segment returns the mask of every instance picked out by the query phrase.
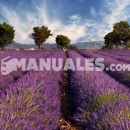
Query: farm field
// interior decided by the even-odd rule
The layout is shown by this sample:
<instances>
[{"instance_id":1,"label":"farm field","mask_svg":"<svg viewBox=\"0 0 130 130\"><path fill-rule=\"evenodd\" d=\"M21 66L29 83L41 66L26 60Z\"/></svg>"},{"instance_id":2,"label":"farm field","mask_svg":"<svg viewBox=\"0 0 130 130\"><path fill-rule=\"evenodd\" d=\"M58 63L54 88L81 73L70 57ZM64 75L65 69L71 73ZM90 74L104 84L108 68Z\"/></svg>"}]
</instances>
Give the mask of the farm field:
<instances>
[{"instance_id":1,"label":"farm field","mask_svg":"<svg viewBox=\"0 0 130 130\"><path fill-rule=\"evenodd\" d=\"M52 50L53 51L0 51L1 70L0 77L0 130L130 130L130 70L120 71L113 71L104 69L104 71L95 71L65 70L63 69L58 71L50 70L52 71L43 70L45 71L34 70L32 69L23 71L21 67L14 71L9 73L10 74L3 75L2 72L3 67L8 70L13 70L14 66L8 60L7 64L2 65L2 60L8 57L13 58L20 60L25 57L28 63L30 58L35 58L37 65L40 58L44 58L46 60L49 58L59 59L63 59L63 64L65 64L66 59L71 58L74 62L74 66L76 63L76 58L80 59L80 62L83 67L85 58L104 58L104 63L105 67L109 67L112 64L118 64L122 65L126 64L130 64L130 50L94 50L96 51L85 50L67 51L65 52L60 50L56 51ZM56 66L58 63L56 60ZM96 64L93 65L96 67Z\"/></svg>"}]
</instances>

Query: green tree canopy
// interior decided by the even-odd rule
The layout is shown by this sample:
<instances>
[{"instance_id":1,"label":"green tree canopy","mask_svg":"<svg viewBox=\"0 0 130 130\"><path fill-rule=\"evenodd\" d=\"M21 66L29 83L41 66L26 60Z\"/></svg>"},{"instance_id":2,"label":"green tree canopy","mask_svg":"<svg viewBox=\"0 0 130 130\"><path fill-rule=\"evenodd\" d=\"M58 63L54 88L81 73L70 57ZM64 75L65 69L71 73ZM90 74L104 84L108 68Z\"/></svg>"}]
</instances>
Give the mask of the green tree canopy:
<instances>
[{"instance_id":1,"label":"green tree canopy","mask_svg":"<svg viewBox=\"0 0 130 130\"><path fill-rule=\"evenodd\" d=\"M105 41L105 47L104 48L108 49L112 49L114 45L117 47L118 47L119 42L117 36L114 32L111 32L109 33L104 37Z\"/></svg>"},{"instance_id":2,"label":"green tree canopy","mask_svg":"<svg viewBox=\"0 0 130 130\"><path fill-rule=\"evenodd\" d=\"M67 36L61 35L57 35L56 40L58 50L59 49L63 49L69 46L71 41Z\"/></svg>"},{"instance_id":3,"label":"green tree canopy","mask_svg":"<svg viewBox=\"0 0 130 130\"><path fill-rule=\"evenodd\" d=\"M71 44L69 49L72 50L77 50L79 48L76 46L72 45Z\"/></svg>"},{"instance_id":4,"label":"green tree canopy","mask_svg":"<svg viewBox=\"0 0 130 130\"><path fill-rule=\"evenodd\" d=\"M4 23L0 23L0 48L3 49L6 45L11 44L13 40L15 35L15 31L12 26L11 26L5 22Z\"/></svg>"},{"instance_id":5,"label":"green tree canopy","mask_svg":"<svg viewBox=\"0 0 130 130\"><path fill-rule=\"evenodd\" d=\"M65 45L64 48L66 50L77 50L79 48L77 46L71 45Z\"/></svg>"},{"instance_id":6,"label":"green tree canopy","mask_svg":"<svg viewBox=\"0 0 130 130\"><path fill-rule=\"evenodd\" d=\"M112 49L114 47L119 48L117 47L122 46L126 48L129 46L130 36L130 26L128 22L126 21L122 21L120 22L115 24L113 28L113 31L109 33L104 37L105 41L105 47L103 48Z\"/></svg>"},{"instance_id":7,"label":"green tree canopy","mask_svg":"<svg viewBox=\"0 0 130 130\"><path fill-rule=\"evenodd\" d=\"M51 36L52 36L51 32L52 31L48 29L48 27L43 26L41 27L34 27L33 29L33 33L31 34L30 35L31 38L34 39L35 44L39 47L40 50L41 48L43 43Z\"/></svg>"}]
</instances>

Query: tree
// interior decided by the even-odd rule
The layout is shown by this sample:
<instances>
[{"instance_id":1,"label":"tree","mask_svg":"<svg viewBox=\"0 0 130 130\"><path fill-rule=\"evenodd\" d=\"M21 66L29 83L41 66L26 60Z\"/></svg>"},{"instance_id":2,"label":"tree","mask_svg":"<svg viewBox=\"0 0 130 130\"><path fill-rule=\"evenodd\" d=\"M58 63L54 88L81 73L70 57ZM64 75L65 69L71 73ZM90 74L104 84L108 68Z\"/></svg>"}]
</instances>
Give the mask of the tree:
<instances>
[{"instance_id":1,"label":"tree","mask_svg":"<svg viewBox=\"0 0 130 130\"><path fill-rule=\"evenodd\" d=\"M77 46L71 45L65 45L63 49L66 50L77 50L78 49Z\"/></svg>"},{"instance_id":2,"label":"tree","mask_svg":"<svg viewBox=\"0 0 130 130\"><path fill-rule=\"evenodd\" d=\"M104 38L105 40L105 47L103 48L110 49L114 48L114 45L117 49L119 41L118 40L117 35L113 32L108 33Z\"/></svg>"},{"instance_id":3,"label":"tree","mask_svg":"<svg viewBox=\"0 0 130 130\"><path fill-rule=\"evenodd\" d=\"M118 48L119 46L126 47L126 49L129 45L130 37L130 26L128 22L126 21L122 21L120 22L115 24L113 28L113 32L108 33L104 38L105 40L105 47L103 48L111 49L115 47Z\"/></svg>"},{"instance_id":4,"label":"tree","mask_svg":"<svg viewBox=\"0 0 130 130\"><path fill-rule=\"evenodd\" d=\"M65 50L69 50L70 49L70 45L66 45L62 48Z\"/></svg>"},{"instance_id":5,"label":"tree","mask_svg":"<svg viewBox=\"0 0 130 130\"><path fill-rule=\"evenodd\" d=\"M34 27L33 29L33 33L30 34L30 38L31 36L32 40L33 38L36 44L39 48L40 50L41 48L43 43L51 36L52 36L51 32L52 31L48 29L48 27L43 26L41 27Z\"/></svg>"},{"instance_id":6,"label":"tree","mask_svg":"<svg viewBox=\"0 0 130 130\"><path fill-rule=\"evenodd\" d=\"M71 44L69 49L72 50L77 50L79 48L76 46L72 45Z\"/></svg>"},{"instance_id":7,"label":"tree","mask_svg":"<svg viewBox=\"0 0 130 130\"><path fill-rule=\"evenodd\" d=\"M59 49L63 49L69 46L71 41L67 36L61 35L57 35L56 40L58 50Z\"/></svg>"},{"instance_id":8,"label":"tree","mask_svg":"<svg viewBox=\"0 0 130 130\"><path fill-rule=\"evenodd\" d=\"M0 23L0 48L2 49L7 45L12 43L15 35L15 31L12 26L11 26L5 22L4 23Z\"/></svg>"},{"instance_id":9,"label":"tree","mask_svg":"<svg viewBox=\"0 0 130 130\"><path fill-rule=\"evenodd\" d=\"M127 48L128 41L130 40L130 26L128 22L126 21L122 21L120 22L115 24L114 28L114 32L117 36L119 43L119 45L123 45Z\"/></svg>"}]
</instances>

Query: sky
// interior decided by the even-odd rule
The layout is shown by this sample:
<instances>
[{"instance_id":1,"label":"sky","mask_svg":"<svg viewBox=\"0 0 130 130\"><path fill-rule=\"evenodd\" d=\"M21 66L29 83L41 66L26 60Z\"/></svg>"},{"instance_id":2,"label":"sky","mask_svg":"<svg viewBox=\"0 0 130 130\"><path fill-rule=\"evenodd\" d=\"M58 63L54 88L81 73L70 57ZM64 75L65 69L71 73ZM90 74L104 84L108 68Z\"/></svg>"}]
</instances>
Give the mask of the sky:
<instances>
[{"instance_id":1,"label":"sky","mask_svg":"<svg viewBox=\"0 0 130 130\"><path fill-rule=\"evenodd\" d=\"M15 42L26 44L33 44L33 39L29 38L29 34L31 34L33 30L33 27L38 26L47 26L51 31L53 35L53 36L49 38L46 42L47 43L55 43L55 37L58 35L65 35L67 36L71 39L72 43L86 42L93 41L103 41L104 36L109 32L112 31L113 25L117 22L118 22L122 20L126 20L130 23L130 0L0 0L0 23L4 22L4 21L13 26L16 31L15 34Z\"/></svg>"}]
</instances>

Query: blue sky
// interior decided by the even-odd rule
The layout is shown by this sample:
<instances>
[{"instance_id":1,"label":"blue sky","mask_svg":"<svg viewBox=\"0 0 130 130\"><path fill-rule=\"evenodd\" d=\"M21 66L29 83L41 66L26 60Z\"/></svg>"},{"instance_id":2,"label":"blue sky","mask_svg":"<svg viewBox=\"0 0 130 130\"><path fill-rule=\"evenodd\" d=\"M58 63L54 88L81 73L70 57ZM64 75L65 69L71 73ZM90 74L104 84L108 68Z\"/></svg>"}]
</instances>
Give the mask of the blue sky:
<instances>
[{"instance_id":1,"label":"blue sky","mask_svg":"<svg viewBox=\"0 0 130 130\"><path fill-rule=\"evenodd\" d=\"M21 43L25 43L32 44L33 42L34 41L29 38L29 34L32 32L32 28L35 26L40 26L44 25L47 26L52 30L53 36L49 38L46 42L49 43L55 43L55 39L56 35L61 34L66 35L71 39L73 43L91 41L99 41L103 40L104 35L111 31L114 24L122 20L128 20L130 23L130 0L0 0L0 22L6 21L14 27L16 31L15 41Z\"/></svg>"}]
</instances>

